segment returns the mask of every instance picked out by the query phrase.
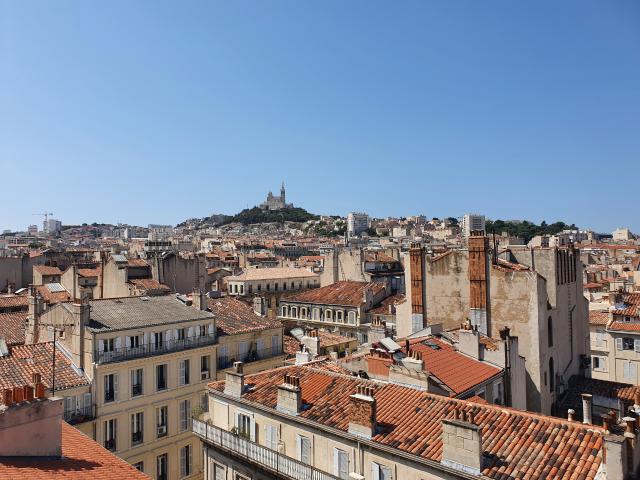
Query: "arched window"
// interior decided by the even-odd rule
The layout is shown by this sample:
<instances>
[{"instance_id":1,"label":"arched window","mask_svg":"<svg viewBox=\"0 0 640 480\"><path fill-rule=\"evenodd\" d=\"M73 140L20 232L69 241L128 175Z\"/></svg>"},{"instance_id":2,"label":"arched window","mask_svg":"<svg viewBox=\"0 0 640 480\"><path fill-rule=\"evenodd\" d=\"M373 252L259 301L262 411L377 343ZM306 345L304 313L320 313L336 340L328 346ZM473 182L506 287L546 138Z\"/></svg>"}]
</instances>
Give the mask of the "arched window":
<instances>
[{"instance_id":1,"label":"arched window","mask_svg":"<svg viewBox=\"0 0 640 480\"><path fill-rule=\"evenodd\" d=\"M328 321L333 321L333 311L330 309L328 309L324 311L325 316L325 320Z\"/></svg>"},{"instance_id":2,"label":"arched window","mask_svg":"<svg viewBox=\"0 0 640 480\"><path fill-rule=\"evenodd\" d=\"M298 308L296 307L292 307L291 310L291 317L293 318L297 318L298 316Z\"/></svg>"},{"instance_id":3,"label":"arched window","mask_svg":"<svg viewBox=\"0 0 640 480\"><path fill-rule=\"evenodd\" d=\"M351 324L355 324L356 318L356 312L352 311L349 311L348 314L348 323Z\"/></svg>"},{"instance_id":4,"label":"arched window","mask_svg":"<svg viewBox=\"0 0 640 480\"><path fill-rule=\"evenodd\" d=\"M548 319L548 346L551 347L553 346L553 321L551 316L549 316Z\"/></svg>"},{"instance_id":5,"label":"arched window","mask_svg":"<svg viewBox=\"0 0 640 480\"><path fill-rule=\"evenodd\" d=\"M313 315L312 313L313 320L320 320L320 309L318 308L313 308Z\"/></svg>"},{"instance_id":6,"label":"arched window","mask_svg":"<svg viewBox=\"0 0 640 480\"><path fill-rule=\"evenodd\" d=\"M554 393L555 381L554 362L553 358L549 358L549 388L551 393Z\"/></svg>"}]
</instances>

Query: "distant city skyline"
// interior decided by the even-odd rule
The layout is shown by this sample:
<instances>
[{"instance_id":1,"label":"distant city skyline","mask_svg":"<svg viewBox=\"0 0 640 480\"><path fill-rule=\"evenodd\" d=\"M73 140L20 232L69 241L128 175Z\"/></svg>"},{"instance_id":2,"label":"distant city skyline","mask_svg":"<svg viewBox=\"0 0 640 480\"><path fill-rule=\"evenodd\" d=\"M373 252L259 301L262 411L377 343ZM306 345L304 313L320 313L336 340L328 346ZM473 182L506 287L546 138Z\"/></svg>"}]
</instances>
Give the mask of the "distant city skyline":
<instances>
[{"instance_id":1,"label":"distant city skyline","mask_svg":"<svg viewBox=\"0 0 640 480\"><path fill-rule=\"evenodd\" d=\"M65 224L97 223L162 224L218 213L232 214L260 203L285 180L288 201L319 215L363 211L374 217L420 214L437 218L479 212L490 218L563 221L607 233L623 225L640 234L640 217L634 196L640 171L640 3L633 1L602 2L594 0L541 1L525 6L512 2L322 2L191 2L185 6L164 2L112 2L101 4L67 1L48 3L28 1L0 2L0 105L0 166L3 200L0 229L22 230L43 220L31 213L50 211Z\"/></svg>"}]
</instances>

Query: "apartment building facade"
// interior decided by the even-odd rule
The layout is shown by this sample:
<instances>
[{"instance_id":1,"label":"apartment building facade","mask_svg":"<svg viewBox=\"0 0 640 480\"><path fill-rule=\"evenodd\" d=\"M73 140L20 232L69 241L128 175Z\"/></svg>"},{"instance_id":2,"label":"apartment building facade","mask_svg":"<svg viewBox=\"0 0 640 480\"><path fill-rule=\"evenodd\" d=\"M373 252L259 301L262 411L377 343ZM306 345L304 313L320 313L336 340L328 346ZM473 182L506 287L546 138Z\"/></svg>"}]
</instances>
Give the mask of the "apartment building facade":
<instances>
[{"instance_id":1,"label":"apartment building facade","mask_svg":"<svg viewBox=\"0 0 640 480\"><path fill-rule=\"evenodd\" d=\"M589 319L591 359L591 376L597 379L636 385L640 383L640 293L632 293L612 292L608 297L609 309L602 311L594 310L589 312Z\"/></svg>"},{"instance_id":2,"label":"apartment building facade","mask_svg":"<svg viewBox=\"0 0 640 480\"><path fill-rule=\"evenodd\" d=\"M207 421L194 421L193 428L203 445L205 478L243 480L266 479L319 479L395 480L515 478L525 472L530 479L567 478L571 475L577 478L619 479L628 478L638 469L638 444L621 435L618 426L611 426L611 433L601 427L478 403L446 398L398 385L378 383L327 371L313 365L288 367L245 377L240 363L233 371L227 373L226 381L209 384L209 409ZM632 432L638 431L635 423L625 425Z\"/></svg>"},{"instance_id":3,"label":"apartment building facade","mask_svg":"<svg viewBox=\"0 0 640 480\"><path fill-rule=\"evenodd\" d=\"M279 304L279 319L290 327L301 326L313 328L323 328L348 337L357 338L359 343L367 343L370 326L368 312L389 296L391 292L388 283L347 281L340 281L320 288L281 297Z\"/></svg>"}]
</instances>

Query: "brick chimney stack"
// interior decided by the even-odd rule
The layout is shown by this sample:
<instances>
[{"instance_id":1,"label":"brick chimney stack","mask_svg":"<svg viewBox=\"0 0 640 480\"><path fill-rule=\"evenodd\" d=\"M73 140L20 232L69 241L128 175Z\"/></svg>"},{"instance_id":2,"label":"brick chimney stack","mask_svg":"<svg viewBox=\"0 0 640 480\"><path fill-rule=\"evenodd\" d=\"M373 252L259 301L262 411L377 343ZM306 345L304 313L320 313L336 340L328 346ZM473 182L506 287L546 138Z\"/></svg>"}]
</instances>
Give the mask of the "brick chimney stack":
<instances>
[{"instance_id":1,"label":"brick chimney stack","mask_svg":"<svg viewBox=\"0 0 640 480\"><path fill-rule=\"evenodd\" d=\"M410 270L410 294L412 313L411 311L412 327L412 332L417 331L427 326L427 321L425 309L426 301L426 295L424 279L425 277L425 252L423 247L417 243L412 243L409 250Z\"/></svg>"},{"instance_id":2,"label":"brick chimney stack","mask_svg":"<svg viewBox=\"0 0 640 480\"><path fill-rule=\"evenodd\" d=\"M278 386L277 401L276 409L281 412L291 415L297 416L302 411L302 394L300 386L300 378L285 372L283 384Z\"/></svg>"},{"instance_id":3,"label":"brick chimney stack","mask_svg":"<svg viewBox=\"0 0 640 480\"><path fill-rule=\"evenodd\" d=\"M376 401L374 397L374 387L366 385L358 385L355 394L350 395L349 414L349 421L348 432L366 439L371 439L375 433L377 424L376 415Z\"/></svg>"},{"instance_id":4,"label":"brick chimney stack","mask_svg":"<svg viewBox=\"0 0 640 480\"><path fill-rule=\"evenodd\" d=\"M489 247L488 238L481 232L472 231L468 239L469 270L470 294L470 317L471 325L485 335L490 335L490 307L489 284L489 270L490 264L488 256L489 252Z\"/></svg>"},{"instance_id":5,"label":"brick chimney stack","mask_svg":"<svg viewBox=\"0 0 640 480\"><path fill-rule=\"evenodd\" d=\"M25 343L30 344L39 343L39 320L43 307L43 301L34 285L30 284L28 288L29 305L28 306L28 323L25 338Z\"/></svg>"},{"instance_id":6,"label":"brick chimney stack","mask_svg":"<svg viewBox=\"0 0 640 480\"><path fill-rule=\"evenodd\" d=\"M196 288L192 293L192 306L199 310L206 311L208 306L207 299L206 295L204 291Z\"/></svg>"}]
</instances>

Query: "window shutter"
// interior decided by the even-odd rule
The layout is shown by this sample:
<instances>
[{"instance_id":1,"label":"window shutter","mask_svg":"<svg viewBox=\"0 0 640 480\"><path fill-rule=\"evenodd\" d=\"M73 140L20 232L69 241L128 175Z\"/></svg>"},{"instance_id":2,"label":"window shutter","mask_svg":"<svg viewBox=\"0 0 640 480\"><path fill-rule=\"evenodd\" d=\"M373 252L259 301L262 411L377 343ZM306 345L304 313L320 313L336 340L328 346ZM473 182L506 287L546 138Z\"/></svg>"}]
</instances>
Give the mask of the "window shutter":
<instances>
[{"instance_id":1,"label":"window shutter","mask_svg":"<svg viewBox=\"0 0 640 480\"><path fill-rule=\"evenodd\" d=\"M188 330L187 336L189 337L193 337L193 329L194 331L193 327L189 327Z\"/></svg>"},{"instance_id":2,"label":"window shutter","mask_svg":"<svg viewBox=\"0 0 640 480\"><path fill-rule=\"evenodd\" d=\"M105 352L104 351L104 344L105 340L99 340L98 345L98 351L101 353Z\"/></svg>"},{"instance_id":3,"label":"window shutter","mask_svg":"<svg viewBox=\"0 0 640 480\"><path fill-rule=\"evenodd\" d=\"M90 392L86 392L88 393L85 393L83 397L84 397L83 401L84 403L83 405L85 409L90 409L92 405L92 395Z\"/></svg>"},{"instance_id":4,"label":"window shutter","mask_svg":"<svg viewBox=\"0 0 640 480\"><path fill-rule=\"evenodd\" d=\"M118 350L121 348L121 337L116 337L115 340L115 349Z\"/></svg>"},{"instance_id":5,"label":"window shutter","mask_svg":"<svg viewBox=\"0 0 640 480\"><path fill-rule=\"evenodd\" d=\"M208 326L208 333L209 335L213 335L214 333L214 324L212 323L211 322Z\"/></svg>"},{"instance_id":6,"label":"window shutter","mask_svg":"<svg viewBox=\"0 0 640 480\"><path fill-rule=\"evenodd\" d=\"M65 407L64 406L65 412L71 412L73 409L74 398L72 397L65 397L64 401Z\"/></svg>"},{"instance_id":7,"label":"window shutter","mask_svg":"<svg viewBox=\"0 0 640 480\"><path fill-rule=\"evenodd\" d=\"M184 447L180 449L180 465L181 475L182 477L186 476L186 447Z\"/></svg>"},{"instance_id":8,"label":"window shutter","mask_svg":"<svg viewBox=\"0 0 640 480\"><path fill-rule=\"evenodd\" d=\"M340 476L340 450L334 447L333 451L334 453L334 473L338 478L342 478Z\"/></svg>"},{"instance_id":9,"label":"window shutter","mask_svg":"<svg viewBox=\"0 0 640 480\"><path fill-rule=\"evenodd\" d=\"M188 473L191 474L192 472L192 448L190 444L188 447L188 464L189 468Z\"/></svg>"},{"instance_id":10,"label":"window shutter","mask_svg":"<svg viewBox=\"0 0 640 480\"><path fill-rule=\"evenodd\" d=\"M634 339L634 351L636 352L640 352L640 339Z\"/></svg>"},{"instance_id":11,"label":"window shutter","mask_svg":"<svg viewBox=\"0 0 640 480\"><path fill-rule=\"evenodd\" d=\"M117 401L118 399L118 374L113 374L113 378L114 394L114 401Z\"/></svg>"},{"instance_id":12,"label":"window shutter","mask_svg":"<svg viewBox=\"0 0 640 480\"><path fill-rule=\"evenodd\" d=\"M265 429L266 442L267 448L274 450L275 450L275 448L273 440L274 427L270 424L266 424Z\"/></svg>"},{"instance_id":13,"label":"window shutter","mask_svg":"<svg viewBox=\"0 0 640 480\"><path fill-rule=\"evenodd\" d=\"M380 477L380 467L377 463L373 462L372 463L372 480L381 480Z\"/></svg>"},{"instance_id":14,"label":"window shutter","mask_svg":"<svg viewBox=\"0 0 640 480\"><path fill-rule=\"evenodd\" d=\"M264 349L264 339L262 338L258 338L257 341L257 346L258 354L260 354Z\"/></svg>"},{"instance_id":15,"label":"window shutter","mask_svg":"<svg viewBox=\"0 0 640 480\"><path fill-rule=\"evenodd\" d=\"M179 380L181 385L184 385L185 375L185 363L182 359L179 363Z\"/></svg>"},{"instance_id":16,"label":"window shutter","mask_svg":"<svg viewBox=\"0 0 640 480\"><path fill-rule=\"evenodd\" d=\"M165 343L167 343L168 344L171 339L171 332L172 331L169 330L165 331Z\"/></svg>"},{"instance_id":17,"label":"window shutter","mask_svg":"<svg viewBox=\"0 0 640 480\"><path fill-rule=\"evenodd\" d=\"M254 442L255 442L256 438L256 425L254 416L252 414L250 421L250 440Z\"/></svg>"},{"instance_id":18,"label":"window shutter","mask_svg":"<svg viewBox=\"0 0 640 480\"><path fill-rule=\"evenodd\" d=\"M390 468L385 466L381 466L381 480L391 480L392 476L391 475L391 470Z\"/></svg>"},{"instance_id":19,"label":"window shutter","mask_svg":"<svg viewBox=\"0 0 640 480\"><path fill-rule=\"evenodd\" d=\"M622 338L616 338L616 349L619 350L623 350L623 342Z\"/></svg>"},{"instance_id":20,"label":"window shutter","mask_svg":"<svg viewBox=\"0 0 640 480\"><path fill-rule=\"evenodd\" d=\"M145 345L149 344L149 333L147 332L146 331L143 335L143 345Z\"/></svg>"},{"instance_id":21,"label":"window shutter","mask_svg":"<svg viewBox=\"0 0 640 480\"><path fill-rule=\"evenodd\" d=\"M296 438L296 448L298 455L298 460L302 461L302 437L299 435L297 435Z\"/></svg>"}]
</instances>

